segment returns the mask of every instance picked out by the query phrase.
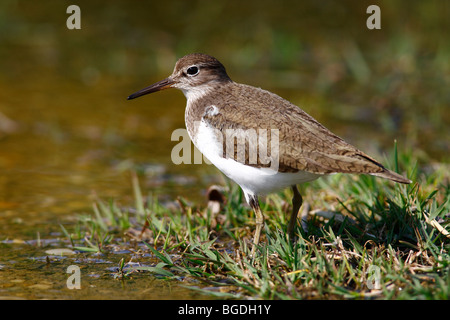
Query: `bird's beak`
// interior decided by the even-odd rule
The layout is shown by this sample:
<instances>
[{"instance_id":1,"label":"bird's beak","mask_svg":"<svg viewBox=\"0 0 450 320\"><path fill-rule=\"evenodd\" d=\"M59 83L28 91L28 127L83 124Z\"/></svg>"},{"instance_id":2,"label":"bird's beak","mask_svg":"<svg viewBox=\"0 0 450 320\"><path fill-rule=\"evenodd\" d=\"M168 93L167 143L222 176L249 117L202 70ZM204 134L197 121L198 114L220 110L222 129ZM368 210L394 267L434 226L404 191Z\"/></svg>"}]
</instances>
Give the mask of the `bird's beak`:
<instances>
[{"instance_id":1,"label":"bird's beak","mask_svg":"<svg viewBox=\"0 0 450 320\"><path fill-rule=\"evenodd\" d=\"M127 100L129 100L148 94L166 89L171 87L171 86L176 82L170 78L172 77L168 77L168 78L162 80L143 89L128 96Z\"/></svg>"}]
</instances>

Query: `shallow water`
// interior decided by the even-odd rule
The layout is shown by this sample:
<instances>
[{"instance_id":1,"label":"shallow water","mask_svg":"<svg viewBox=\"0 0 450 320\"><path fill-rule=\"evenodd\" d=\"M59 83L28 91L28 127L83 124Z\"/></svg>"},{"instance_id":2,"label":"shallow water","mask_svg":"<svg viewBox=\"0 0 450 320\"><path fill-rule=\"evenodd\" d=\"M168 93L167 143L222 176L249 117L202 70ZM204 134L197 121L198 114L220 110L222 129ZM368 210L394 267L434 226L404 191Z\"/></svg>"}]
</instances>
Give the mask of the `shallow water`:
<instances>
[{"instance_id":1,"label":"shallow water","mask_svg":"<svg viewBox=\"0 0 450 320\"><path fill-rule=\"evenodd\" d=\"M234 80L271 90L299 105L333 131L373 155L381 155L392 150L394 138L398 140L400 149L414 148L420 158L445 161L450 150L448 141L449 63L450 50L442 29L447 21L443 2L432 1L412 5L408 2L382 2L383 22L382 31L369 32L365 26L365 4L319 6L314 3L293 2L285 7L260 1L240 3L206 3L159 5L137 1L116 1L108 5L82 4L82 30L66 29L66 4L62 2L53 5L23 1L3 1L0 5L0 226L0 297L33 299L171 299L200 297L177 283L160 280L146 274L135 274L131 280L115 280L111 268L117 267L122 254L111 254L86 261L88 254L47 258L46 250L67 246L58 224L73 225L78 214L90 214L94 195L104 199L114 199L125 205L133 205L130 171L138 171L143 192L155 194L165 201L173 201L178 194L201 205L207 186L224 181L215 169L206 165L173 165L170 154L177 141L170 141L173 130L184 127L185 98L180 91L167 91L130 101L125 100L128 95L169 75L177 58L187 53L200 51L217 56L225 65ZM82 266L82 290L68 290L65 284L67 267L74 263Z\"/></svg>"},{"instance_id":2,"label":"shallow water","mask_svg":"<svg viewBox=\"0 0 450 320\"><path fill-rule=\"evenodd\" d=\"M69 254L58 254L52 255L49 248L63 244L58 240L52 239L48 241L41 240L40 246L36 246L36 241L4 241L0 243L0 247L3 252L0 267L0 300L5 299L109 299L117 300L130 299L206 299L210 298L183 286L199 286L195 281L168 281L154 277L144 272L134 272L122 279L117 277L119 262L122 257L130 257L129 252L122 252L106 254L87 254L83 253ZM78 266L80 270L80 288L70 288L76 283L69 278L74 274L67 269L71 266ZM148 256L140 259L134 259L148 264L152 262ZM127 265L124 270L136 266L146 266L136 261L133 265Z\"/></svg>"},{"instance_id":3,"label":"shallow water","mask_svg":"<svg viewBox=\"0 0 450 320\"><path fill-rule=\"evenodd\" d=\"M60 222L70 230L79 214L91 214L94 197L117 200L124 205L133 205L130 171L138 171L143 190L156 195L163 201L172 201L180 194L186 195L192 201L203 201L203 189L210 183L221 179L210 170L195 169L188 171L170 164L170 151L172 142L155 134L164 125L167 109L160 113L162 118L142 115L136 108L126 108L124 95L119 99L101 96L91 103L104 103L103 111L105 116L87 104L68 107L66 111L51 103L36 106L38 116L32 116L27 112L13 112L16 107L26 111L36 95L58 89L58 83L51 81L47 83L40 82L40 89L14 104L13 108L4 108L5 113L14 114L14 128L1 139L0 161L3 170L0 180L0 273L0 298L52 299L195 299L203 296L181 286L182 282L159 280L147 273L133 274L132 279L114 280L114 270L123 256L128 261L129 254L113 254L92 259L92 254L80 253L73 257L51 257L48 264L46 250L55 247L71 247L61 232ZM65 282L70 275L65 273L68 265L80 265L82 269L82 290L68 290ZM64 93L67 101L86 100L86 93L79 93L85 89L74 86ZM5 90L11 92L17 87L3 84ZM72 108L77 109L67 120ZM168 128L171 121L166 119ZM178 125L176 119L172 125ZM181 110L181 124L183 115Z\"/></svg>"}]
</instances>

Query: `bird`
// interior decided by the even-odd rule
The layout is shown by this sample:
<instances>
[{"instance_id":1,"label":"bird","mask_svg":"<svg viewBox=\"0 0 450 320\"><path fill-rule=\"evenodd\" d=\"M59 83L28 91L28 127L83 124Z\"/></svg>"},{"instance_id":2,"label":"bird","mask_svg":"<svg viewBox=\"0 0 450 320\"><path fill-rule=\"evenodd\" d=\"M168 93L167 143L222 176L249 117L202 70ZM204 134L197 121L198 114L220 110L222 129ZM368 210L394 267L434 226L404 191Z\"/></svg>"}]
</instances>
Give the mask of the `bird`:
<instances>
[{"instance_id":1,"label":"bird","mask_svg":"<svg viewBox=\"0 0 450 320\"><path fill-rule=\"evenodd\" d=\"M185 111L185 125L190 138L198 150L214 165L229 178L239 185L247 202L255 213L255 229L251 254L254 255L264 226L264 216L261 210L258 197L289 188L293 189L292 210L287 229L288 236L293 239L297 216L303 201L297 185L334 173L367 174L405 184L412 183L409 179L388 169L379 162L333 133L299 107L272 92L252 86L235 82L229 77L223 64L213 56L201 53L193 53L184 56L177 61L171 75L166 78L128 96L128 100L166 89L173 88L181 90L187 99Z\"/></svg>"}]
</instances>

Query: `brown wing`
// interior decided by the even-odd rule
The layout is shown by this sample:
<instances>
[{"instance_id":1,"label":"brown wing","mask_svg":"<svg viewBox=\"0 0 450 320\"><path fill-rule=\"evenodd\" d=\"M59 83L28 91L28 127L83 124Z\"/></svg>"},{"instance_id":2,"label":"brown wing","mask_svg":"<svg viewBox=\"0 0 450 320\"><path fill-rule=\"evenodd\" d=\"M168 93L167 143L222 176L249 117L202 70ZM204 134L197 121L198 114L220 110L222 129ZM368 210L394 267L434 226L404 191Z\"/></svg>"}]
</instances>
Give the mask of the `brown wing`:
<instances>
[{"instance_id":1,"label":"brown wing","mask_svg":"<svg viewBox=\"0 0 450 320\"><path fill-rule=\"evenodd\" d=\"M331 132L306 113L296 106L278 96L267 91L240 84L235 84L226 87L222 97L227 97L221 101L213 101L219 110L226 109L226 118L223 111L213 115L205 114L202 119L214 127L220 129L252 129L257 131L261 129L278 129L279 147L279 172L296 172L300 170L320 174L334 173L338 172L347 173L363 173L375 175L402 183L409 183L410 181L387 169L377 161L343 140ZM255 164L249 163L248 154L248 146L246 146L246 163L251 165L262 166L259 162ZM234 152L234 159L237 160L237 154ZM267 145L269 152L271 144Z\"/></svg>"}]
</instances>

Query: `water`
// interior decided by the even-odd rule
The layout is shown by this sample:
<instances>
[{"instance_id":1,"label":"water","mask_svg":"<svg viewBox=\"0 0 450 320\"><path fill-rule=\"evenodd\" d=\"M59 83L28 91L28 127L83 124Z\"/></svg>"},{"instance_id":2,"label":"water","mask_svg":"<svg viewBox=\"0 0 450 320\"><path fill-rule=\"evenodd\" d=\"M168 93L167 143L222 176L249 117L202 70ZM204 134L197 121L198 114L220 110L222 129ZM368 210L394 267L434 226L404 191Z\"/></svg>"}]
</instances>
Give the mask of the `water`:
<instances>
[{"instance_id":1,"label":"water","mask_svg":"<svg viewBox=\"0 0 450 320\"><path fill-rule=\"evenodd\" d=\"M2 262L0 266L0 299L112 299L116 300L131 299L208 299L209 297L198 293L182 285L196 286L200 284L193 279L182 279L178 281L168 281L154 277L146 273L132 272L124 279L117 278L119 262L122 257L130 258L129 252L121 252L106 254L89 254L79 253L75 255L49 254L49 249L56 245L61 245L61 241L55 239L47 240L41 240L39 246L33 241L22 242L18 241L3 241L0 245L2 252ZM69 289L73 283L69 278L73 274L68 271L69 266L80 266L80 288ZM145 263L153 262L150 257L134 258L134 260ZM133 265L127 266L125 270L138 265L136 261Z\"/></svg>"},{"instance_id":2,"label":"water","mask_svg":"<svg viewBox=\"0 0 450 320\"><path fill-rule=\"evenodd\" d=\"M129 254L118 254L83 260L79 256L89 256L93 254L80 254L76 257L50 258L50 264L46 260L48 248L68 247L69 243L61 233L60 223L70 229L79 214L91 214L95 195L103 199L115 199L126 205L133 205L130 171L146 172L141 175L141 183L145 191L152 192L168 202L181 194L195 201L203 201L203 190L211 180L204 174L198 174L200 169L188 172L184 169L170 164L170 151L175 142L170 142L170 136L159 136L161 127L167 126L162 134L168 134L183 121L183 110L171 121L167 109L146 111L126 104L126 94L112 97L96 92L96 97L89 99L93 92L74 85L63 91L58 82L48 80L29 90L25 89L28 94L14 104L14 108L4 108L4 112L13 116L14 129L2 138L1 143L0 161L3 168L0 183L0 282L0 297L35 299L166 299L195 298L200 296L191 290L185 289L178 284L156 279L148 274L133 274L133 279L115 280L111 268L117 268L121 258L129 259ZM64 272L72 264L82 265L82 290L68 290L65 282L69 275ZM64 92L64 97L55 102L45 99L36 104L37 97L53 90ZM16 85L2 84L6 92L14 92ZM154 112L159 115L149 115Z\"/></svg>"},{"instance_id":3,"label":"water","mask_svg":"<svg viewBox=\"0 0 450 320\"><path fill-rule=\"evenodd\" d=\"M399 140L399 148L413 148L424 161L447 161L450 149L448 141L449 112L449 45L442 30L447 22L448 3L435 1L412 4L408 2L381 3L383 22L381 31L368 31L365 26L365 4L343 5L293 2L284 6L259 1L234 4L228 2L155 4L132 1L116 1L110 4L81 4L82 30L67 30L65 23L67 18L65 2L46 4L25 1L2 1L0 7L0 209L0 297L34 299L146 298L151 299L180 298L198 298L195 294L173 282L162 281L147 275L137 274L129 281L113 280L113 270L124 255L114 254L80 262L71 257L46 259L46 250L67 246L59 224L70 226L79 214L91 213L94 194L103 199L115 199L126 205L133 205L130 170L139 171L143 190L171 202L179 194L201 205L207 186L223 181L214 168L206 165L173 165L169 153L177 142L170 139L173 130L184 127L185 99L181 92L169 90L130 101L125 100L128 95L169 75L177 58L190 52L204 52L217 56L225 65L232 79L271 90L297 104L333 131L374 156L391 151L394 139ZM83 277L82 290L67 290L65 269L74 262L82 266Z\"/></svg>"}]
</instances>

